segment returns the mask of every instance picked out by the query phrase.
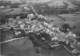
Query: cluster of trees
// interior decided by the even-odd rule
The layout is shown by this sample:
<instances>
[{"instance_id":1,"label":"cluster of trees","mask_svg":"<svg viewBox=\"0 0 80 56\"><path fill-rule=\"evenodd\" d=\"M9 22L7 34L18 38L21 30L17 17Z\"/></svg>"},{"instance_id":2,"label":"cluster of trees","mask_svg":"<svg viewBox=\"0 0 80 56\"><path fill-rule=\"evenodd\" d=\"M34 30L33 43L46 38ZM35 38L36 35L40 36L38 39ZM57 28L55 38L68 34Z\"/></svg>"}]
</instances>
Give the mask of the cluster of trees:
<instances>
[{"instance_id":1,"label":"cluster of trees","mask_svg":"<svg viewBox=\"0 0 80 56\"><path fill-rule=\"evenodd\" d=\"M10 15L0 15L0 24L5 24L8 20L10 18L14 18L15 20L18 16L22 19L26 18L28 14L26 13L20 13L22 14L17 14L13 15L9 14Z\"/></svg>"}]
</instances>

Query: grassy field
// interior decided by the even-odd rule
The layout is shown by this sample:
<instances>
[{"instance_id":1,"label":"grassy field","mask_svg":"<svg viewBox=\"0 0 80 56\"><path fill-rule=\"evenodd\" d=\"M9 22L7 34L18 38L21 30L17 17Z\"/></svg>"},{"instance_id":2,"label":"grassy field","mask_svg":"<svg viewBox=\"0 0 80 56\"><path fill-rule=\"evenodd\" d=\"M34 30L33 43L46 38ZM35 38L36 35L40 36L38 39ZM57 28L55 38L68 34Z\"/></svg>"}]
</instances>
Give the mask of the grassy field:
<instances>
[{"instance_id":1,"label":"grassy field","mask_svg":"<svg viewBox=\"0 0 80 56\"><path fill-rule=\"evenodd\" d=\"M26 40L26 43L24 44L25 39L16 41L13 42L2 46L3 51L2 49L4 55L7 56L70 56L65 50L63 47L61 47L55 50L43 50L45 49L41 50L41 53L39 54L35 53L35 51L32 44L30 40Z\"/></svg>"}]
</instances>

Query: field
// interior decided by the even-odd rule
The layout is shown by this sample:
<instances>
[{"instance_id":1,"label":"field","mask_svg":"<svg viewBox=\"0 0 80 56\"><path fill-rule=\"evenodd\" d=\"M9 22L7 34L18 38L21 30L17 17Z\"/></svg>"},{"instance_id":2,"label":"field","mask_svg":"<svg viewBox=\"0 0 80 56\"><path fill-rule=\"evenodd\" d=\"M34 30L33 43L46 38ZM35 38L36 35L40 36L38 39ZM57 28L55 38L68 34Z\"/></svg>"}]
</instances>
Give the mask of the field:
<instances>
[{"instance_id":1,"label":"field","mask_svg":"<svg viewBox=\"0 0 80 56\"><path fill-rule=\"evenodd\" d=\"M35 53L35 51L30 40L26 40L26 43L24 44L25 39L21 39L23 40L18 40L8 44L2 46L2 52L4 55L5 56L70 56L65 50L63 47L59 47L58 49L54 50L41 50L41 53L39 54Z\"/></svg>"}]
</instances>

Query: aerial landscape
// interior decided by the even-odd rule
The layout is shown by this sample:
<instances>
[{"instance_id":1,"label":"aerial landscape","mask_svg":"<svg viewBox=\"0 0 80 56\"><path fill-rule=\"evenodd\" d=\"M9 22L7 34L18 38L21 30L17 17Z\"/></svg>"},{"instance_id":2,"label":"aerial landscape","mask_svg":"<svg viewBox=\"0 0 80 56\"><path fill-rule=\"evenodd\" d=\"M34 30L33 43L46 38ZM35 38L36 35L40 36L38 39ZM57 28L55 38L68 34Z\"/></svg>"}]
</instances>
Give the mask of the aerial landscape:
<instances>
[{"instance_id":1,"label":"aerial landscape","mask_svg":"<svg viewBox=\"0 0 80 56\"><path fill-rule=\"evenodd\" d=\"M0 0L0 56L80 56L80 1L78 0ZM56 47L55 44L56 46L55 42L59 43L57 45ZM68 25L69 26L64 26L64 25ZM70 34L72 35L69 35ZM69 37L66 37L67 36ZM37 39L39 40L36 40Z\"/></svg>"}]
</instances>

